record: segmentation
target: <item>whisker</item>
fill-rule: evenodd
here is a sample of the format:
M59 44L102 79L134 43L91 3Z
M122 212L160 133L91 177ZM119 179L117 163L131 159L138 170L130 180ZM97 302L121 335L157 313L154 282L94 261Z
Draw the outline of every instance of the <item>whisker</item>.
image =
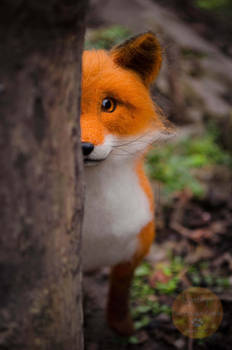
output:
M116 156L117 157L121 157L130 155L132 156L137 154L140 150L138 150L130 151L122 148L121 149L122 145L118 146L114 146L112 147L119 149L120 147L120 153L115 153L115 150L112 154L112 157ZM138 143L136 144L141 143L148 145L146 146L151 145L157 143L161 138L162 136L160 135L156 140L151 142L141 141L141 140L136 142ZM135 142L135 140L133 141L132 139L132 142L126 144L128 144L128 145Z
M141 140L138 138L130 141L130 142L118 145L114 145L111 147L116 148L122 148L123 151L123 148L122 147L136 143L139 145L139 144L150 145L157 143L161 139L162 135L158 135L160 136L157 139L153 140Z
M144 137L145 136L149 134L150 132L150 130L148 130L148 131L144 133L138 137L127 142L117 145L113 145L114 148L118 148L126 146L138 141ZM142 142L141 140L140 142Z

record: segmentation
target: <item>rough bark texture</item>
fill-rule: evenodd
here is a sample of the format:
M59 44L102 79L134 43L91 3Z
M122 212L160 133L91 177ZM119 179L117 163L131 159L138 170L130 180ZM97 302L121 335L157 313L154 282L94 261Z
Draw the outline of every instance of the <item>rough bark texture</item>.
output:
M80 255L80 237L83 206L82 164L79 143L79 118L80 66L84 32L84 21L87 4L86 0L42 0L38 1L2 0L0 7L0 223L1 227L0 240L0 349L13 349L79 350L83 349L82 338L82 321Z

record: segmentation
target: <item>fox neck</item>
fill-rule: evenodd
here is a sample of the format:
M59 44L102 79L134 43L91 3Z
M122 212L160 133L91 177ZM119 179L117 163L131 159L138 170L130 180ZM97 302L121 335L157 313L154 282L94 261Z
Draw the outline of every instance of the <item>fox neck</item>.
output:
M107 197L109 200L109 194L112 194L110 201L114 201L116 197L125 198L121 200L126 200L126 197L133 194L134 190L134 186L140 186L138 177L136 171L136 166L138 158L138 154L135 158L135 156L127 157L122 159L110 157L95 166L85 167L86 193L86 205L89 206L91 205L93 201L98 203L99 206L102 201L104 204Z

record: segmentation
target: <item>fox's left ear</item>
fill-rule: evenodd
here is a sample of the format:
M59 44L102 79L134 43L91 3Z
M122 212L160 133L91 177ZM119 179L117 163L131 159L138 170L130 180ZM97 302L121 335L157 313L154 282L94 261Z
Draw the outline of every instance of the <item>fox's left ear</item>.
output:
M110 52L111 56L116 64L123 68L132 70L139 74L145 84L145 85L149 85L156 77L160 69L162 60L162 51L158 40L156 36L151 32L147 32L136 36L113 48Z

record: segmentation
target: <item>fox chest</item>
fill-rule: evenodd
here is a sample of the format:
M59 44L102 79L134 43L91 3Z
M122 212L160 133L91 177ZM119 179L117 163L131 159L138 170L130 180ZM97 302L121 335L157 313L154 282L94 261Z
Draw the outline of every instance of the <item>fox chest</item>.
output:
M138 235L141 230L152 218L152 214L150 210L148 198L140 185L138 177L134 168L133 164L127 164L122 167L114 166L105 162L106 164L85 169L86 189L85 211L83 231L83 264L84 270L89 270L104 266L111 266L124 261L128 261L134 254L139 244Z

